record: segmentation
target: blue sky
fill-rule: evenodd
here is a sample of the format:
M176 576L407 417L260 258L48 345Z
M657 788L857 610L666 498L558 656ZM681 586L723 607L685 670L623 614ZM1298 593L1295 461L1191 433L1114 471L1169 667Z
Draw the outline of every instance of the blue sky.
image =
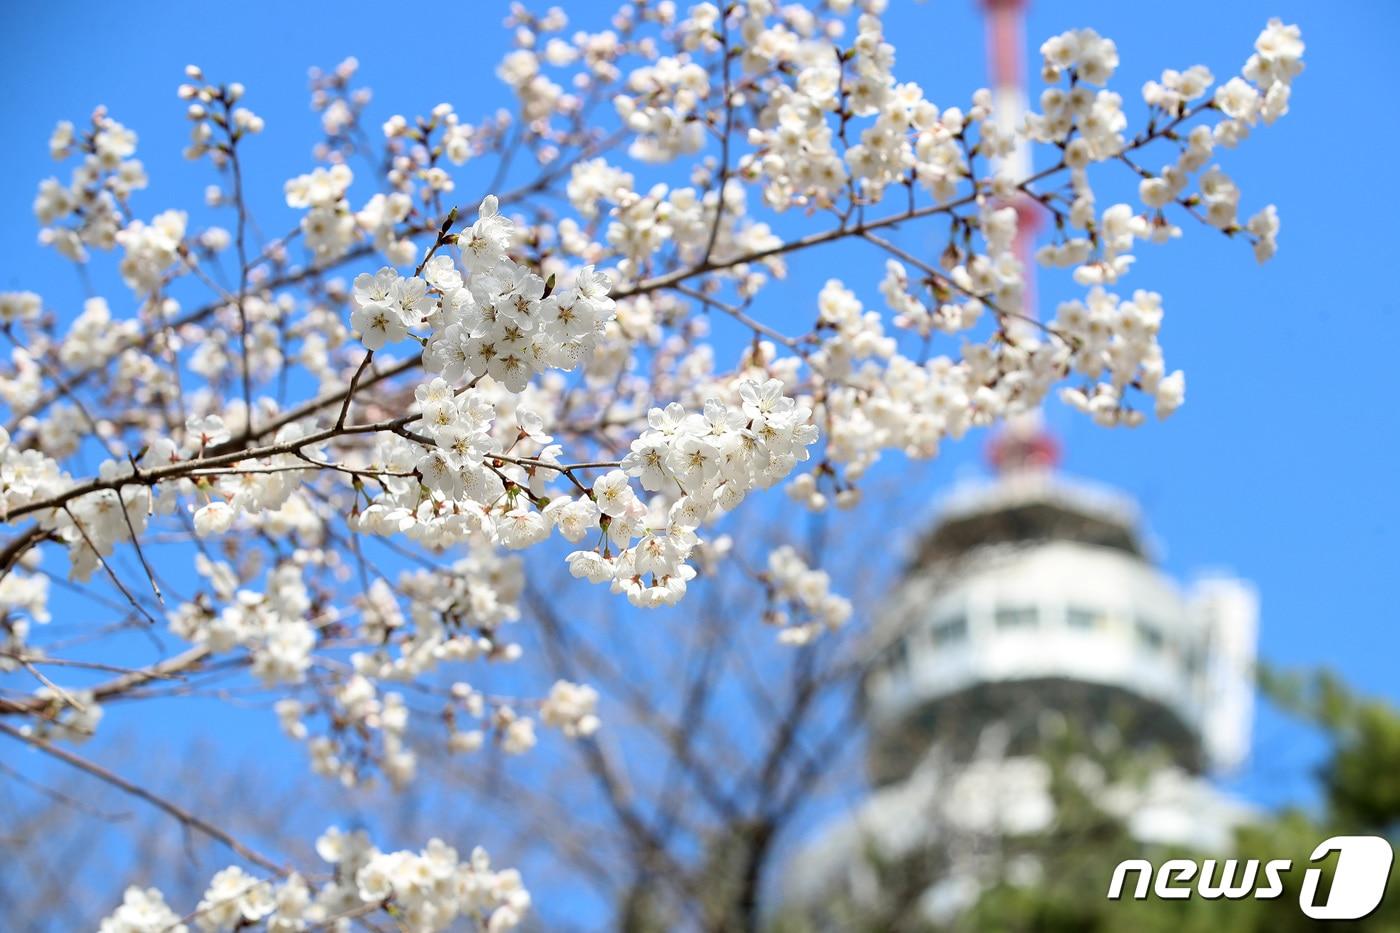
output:
M1167 247L1143 247L1127 285L1162 291L1168 312L1163 340L1170 364L1188 372L1188 404L1172 420L1133 431L1106 431L1055 405L1049 423L1065 443L1067 471L1121 486L1140 499L1167 568L1181 577L1203 568L1226 567L1257 583L1262 596L1261 654L1275 665L1331 665L1361 689L1400 701L1400 633L1393 595L1400 531L1393 349L1400 341L1393 271L1393 205L1400 203L1400 130L1382 107L1400 9L1391 3L1305 3L1298 0L1180 0L1167 5L1108 2L1033 3L1028 26L1030 45L1068 27L1090 25L1117 41L1123 65L1113 84L1128 100L1163 68L1206 63L1222 80L1239 69L1264 21L1273 14L1303 26L1308 67L1295 86L1291 114L1224 160L1243 188L1246 213L1274 201L1284 221L1279 256L1260 268L1246 248L1195 228ZM138 133L153 187L139 196L140 213L201 203L210 168L181 159L187 126L174 91L186 62L198 62L212 77L246 83L249 103L268 123L247 164L256 207L276 230L291 216L280 202L281 180L310 168L318 121L307 105L306 69L356 55L375 98L371 116L422 113L446 99L468 120L507 101L492 71L509 38L498 25L506 4L459 4L414 10L389 22L382 6L306 3L289 19L285 4L247 3L211 21L198 4L15 4L0 11L0 27L8 37L0 121L7 131L0 191L0 287L40 290L52 306L77 309L83 291L65 262L37 246L30 205L39 179L56 172L45 143L57 119L81 123L99 102ZM894 1L887 30L900 48L898 75L919 82L939 104L960 104L985 81L982 21L972 0ZM1271 800L1280 794L1279 774L1298 777L1309 750L1296 731L1267 713L1258 722L1255 762L1238 783L1250 795ZM770 296L771 307L810 302L827 274L848 274L871 304L879 267L851 256L833 265L794 261L793 277ZM984 436L952 448L929 474L931 498L948 478L978 468ZM608 12L602 3L565 4L578 28L599 28ZM1046 310L1075 288L1061 278L1041 281Z

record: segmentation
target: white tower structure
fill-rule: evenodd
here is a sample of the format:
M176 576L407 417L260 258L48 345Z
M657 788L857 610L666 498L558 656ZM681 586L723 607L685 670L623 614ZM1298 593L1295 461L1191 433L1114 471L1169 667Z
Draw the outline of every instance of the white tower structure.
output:
M918 550L878 624L879 656L866 682L867 717L872 736L870 774L878 786L907 777L933 743L956 759L967 757L990 723L1000 724L1013 753L1034 743L1037 723L1049 710L1086 726L1115 709L1128 743L1165 749L1180 768L1191 773L1232 770L1249 749L1258 600L1249 584L1215 576L1184 589L1152 565L1132 501L1121 494L1060 478L1051 470L1052 444L1044 435L1007 433L992 448L998 479L955 489Z
M872 736L870 771L876 785L905 779L934 743L954 760L970 757L992 723L1004 729L1007 752L1029 751L1047 711L1088 727L1114 710L1127 743L1167 749L1175 765L1192 774L1233 769L1248 751L1258 601L1251 587L1241 581L1215 577L1183 588L1152 564L1132 501L1114 492L1061 478L1036 460L1049 442L1041 435L1023 438L1008 434L995 445L1000 474L995 481L954 490L879 621L880 654L866 682L867 717Z
M997 837L1050 830L1055 820L1048 765L1039 753L1048 738L1069 728L1087 736L1111 727L1122 747L1154 750L1162 763L1141 786L1103 786L1097 800L1143 842L1228 851L1231 829L1247 816L1247 809L1215 788L1209 777L1240 765L1248 750L1251 728L1258 597L1246 582L1217 576L1183 586L1157 568L1130 497L1056 474L1057 449L1034 413L1013 419L991 450L995 478L955 489L917 546L874 626L864 689L871 795L798 854L786 876L785 903L816 906L835 897L880 898L877 864L941 849L945 868L921 901L930 917L948 917L969 903L990 879ZM996 117L1010 128L1025 114L1023 0L985 0ZM1039 207L1028 197L1018 208L1026 313L1034 313L1032 254ZM1032 172L1023 148L1005 158L996 170L1023 178Z
M992 447L996 478L956 487L921 540L874 626L864 687L871 795L798 854L787 875L787 902L818 905L838 892L856 899L881 897L876 866L939 851L947 867L925 896L930 917L946 917L967 905L1003 865L994 860L999 837L1053 831L1056 817L1044 747L1069 729L1091 739L1110 729L1119 748L1154 753L1155 768L1143 784L1101 786L1097 800L1143 842L1216 852L1230 851L1232 830L1249 810L1216 788L1209 778L1238 766L1249 748L1258 600L1250 584L1217 575L1182 586L1153 564L1133 500L1112 490L1066 479L1053 471L1053 445L1044 434L1011 430Z

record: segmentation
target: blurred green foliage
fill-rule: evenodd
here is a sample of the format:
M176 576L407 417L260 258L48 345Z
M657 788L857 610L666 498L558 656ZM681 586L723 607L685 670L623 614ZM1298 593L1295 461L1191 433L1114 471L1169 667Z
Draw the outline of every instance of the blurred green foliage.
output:
M1035 933L1216 933L1286 933L1323 927L1299 909L1299 892L1306 867L1323 869L1317 900L1326 899L1337 855L1313 864L1308 859L1319 842L1336 835L1383 835L1395 842L1400 834L1400 710L1385 701L1358 696L1332 673L1286 674L1265 670L1260 679L1261 692L1283 710L1317 727L1327 739L1328 752L1317 773L1321 798L1318 806L1265 812L1237 831L1234 852L1193 852L1144 845L1131 837L1124 822L1106 813L1074 773L1088 760L1112 782L1132 781L1155 766L1151 758L1075 734L1048 743L1043 754L1052 771L1051 791L1057 807L1055 824L1044 833L1001 840L1001 864L1035 864L1032 881L1007 870L953 921L933 925L920 909L919 898L947 867L935 849L897 864L872 863L884 893L877 905L836 898L819 918L783 916L774 925L779 933L819 930L955 933L984 930ZM1116 864L1126 859L1147 859L1157 866L1172 858L1291 859L1292 870L1283 874L1285 892L1275 899L1207 900L1194 893L1188 900L1106 898ZM1385 900L1370 917L1336 926L1355 931L1400 931L1400 870L1392 870Z

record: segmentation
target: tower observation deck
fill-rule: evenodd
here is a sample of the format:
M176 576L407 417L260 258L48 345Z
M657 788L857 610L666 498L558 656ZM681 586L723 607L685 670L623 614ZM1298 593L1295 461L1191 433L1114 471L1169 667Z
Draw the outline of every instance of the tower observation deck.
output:
M1184 588L1152 564L1133 501L1118 493L1061 478L1044 462L1050 442L1040 435L1019 439L1008 433L993 453L1002 470L996 481L958 488L947 500L937 521L922 539L877 625L865 690L871 745L868 769L876 785L905 778L935 742L953 761L971 758L991 724L998 724L1007 755L1034 750L1047 715L1085 726L1112 719L1128 745L1165 749L1178 766L1191 773L1227 770L1239 763L1247 751L1252 707L1257 601L1251 586L1216 576Z

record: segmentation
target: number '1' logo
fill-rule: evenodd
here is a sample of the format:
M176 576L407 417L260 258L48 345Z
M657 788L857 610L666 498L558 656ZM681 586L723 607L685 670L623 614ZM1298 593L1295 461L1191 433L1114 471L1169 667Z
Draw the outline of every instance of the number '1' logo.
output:
M1324 841L1312 851L1311 861L1316 862L1337 850L1339 854L1332 885L1325 904L1316 904L1317 889L1322 872L1320 868L1310 868L1305 872L1300 898L1300 908L1309 919L1352 920L1365 917L1379 905L1385 891L1393 859L1392 849L1385 839L1373 836L1337 836Z

